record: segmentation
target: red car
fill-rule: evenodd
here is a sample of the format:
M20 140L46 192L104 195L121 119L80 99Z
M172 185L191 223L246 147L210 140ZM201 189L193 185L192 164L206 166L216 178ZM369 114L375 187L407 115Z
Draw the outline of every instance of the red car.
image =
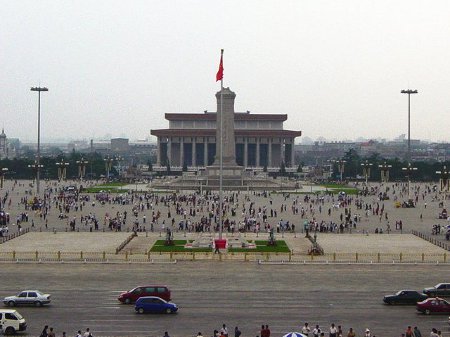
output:
M133 289L129 291L121 293L118 298L120 302L128 304L136 302L140 297L149 296L155 296L163 299L167 301L171 301L171 293L169 289L165 286L157 286L153 285L151 286L140 286Z
M418 302L416 308L418 311L427 315L432 314L430 313L445 314L450 314L450 303L443 299L437 297L435 298L429 298L421 302Z

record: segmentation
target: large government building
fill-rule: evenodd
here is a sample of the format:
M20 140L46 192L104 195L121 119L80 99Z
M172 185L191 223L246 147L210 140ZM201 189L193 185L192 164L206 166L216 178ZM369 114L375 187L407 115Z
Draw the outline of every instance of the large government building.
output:
M295 138L301 136L301 131L283 130L283 124L287 119L287 114L256 114L248 112L234 112L234 106L235 93L224 87L224 105L227 109L231 109L234 113L235 143L236 163L245 168L279 168L282 162L288 167L295 167L294 144ZM150 130L152 135L157 137L157 166L162 167L169 165L173 168L186 166L193 168L200 168L212 165L216 155L216 112L206 112L202 113L165 113L165 119L169 121L169 129ZM216 93L217 111L220 111L220 93Z

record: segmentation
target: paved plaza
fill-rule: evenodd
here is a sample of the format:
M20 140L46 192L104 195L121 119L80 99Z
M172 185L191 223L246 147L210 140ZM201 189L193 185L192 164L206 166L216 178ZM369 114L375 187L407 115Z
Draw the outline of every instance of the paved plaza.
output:
M23 213L28 214L28 222L21 222L22 230L29 229L29 233L0 245L0 251L102 251L113 252L130 234L135 221L143 231L126 246L123 251L145 253L157 239L164 238L165 229L169 227L173 230L175 239L194 239L201 235L217 236L217 233L198 234L179 229L178 223L184 219L194 223L211 210L211 203L205 203L201 209L185 202L178 202L188 214L177 214L174 202L163 203L151 201L149 209L141 199L148 185L134 185L124 186L135 192L132 200L131 194L121 193L130 200L123 204L97 201L92 193L81 209L80 202L72 206L62 219L53 199L58 193L53 192L50 197L51 202L46 219L37 211L25 210L25 205L20 202L23 197L32 198L35 188L31 181L6 181L2 193L8 192L8 199L4 210L10 214L9 234L18 231L15 219ZM436 192L431 191L432 184L414 184L417 197L417 208L395 208L395 198L399 201L406 199L405 185L389 184L378 188L382 191L389 187L390 200L380 201L375 194L363 197L351 196L352 201L347 207L358 220L355 228L346 229L343 234L317 232L317 240L327 253L408 253L412 252L432 254L446 252L442 249L409 233L414 230L430 235L433 225L439 224L443 227L449 224L446 219L438 219L438 213L442 211L439 203L443 202L445 208L449 202ZM249 192L234 193L236 214L227 213L227 218L238 223L244 219L251 203L256 211L256 220L262 222L257 211L265 207L269 216L266 222L275 229L280 221L295 225L295 231L276 233L276 238L285 240L294 254L306 254L311 246L310 241L304 238L303 223L307 220L328 223L332 222L339 224L345 212L345 208L337 207L337 195L324 197L322 202L305 201L305 194L281 194L273 193ZM119 232L111 231L107 224L107 218L126 211L129 216ZM231 238L244 237L250 240L268 238L268 232L262 228L259 232L235 233L224 232L223 236ZM377 207L385 211L382 216L355 207L355 200L359 200L373 208ZM40 190L51 188L55 191L60 188L77 182L43 182ZM95 214L99 224L98 230L91 230L92 226L81 223L80 218ZM70 231L69 223L73 218L76 222L75 232ZM159 220L151 226L152 217L159 212ZM432 236L445 242L443 228L441 234ZM395 221L402 221L402 230L396 229ZM197 210L196 216L188 215L192 209ZM375 234L376 229L383 229L384 234ZM133 209L139 208L137 218L133 214ZM291 207L295 204L298 212L294 213ZM309 191L313 188L304 186L303 190ZM192 193L180 191L179 195ZM225 197L231 196L231 192L226 192ZM391 234L386 234L389 225ZM313 189L324 189L315 185ZM160 197L169 194L159 193ZM269 215L270 210L274 216Z

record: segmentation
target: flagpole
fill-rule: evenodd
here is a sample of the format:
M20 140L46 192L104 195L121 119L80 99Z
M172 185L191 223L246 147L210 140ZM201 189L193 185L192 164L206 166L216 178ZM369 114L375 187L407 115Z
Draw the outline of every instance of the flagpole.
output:
M223 203L223 77L222 75L221 82L220 105L220 148L219 181L219 239L222 240L222 225ZM221 61L223 58L224 49L221 49Z

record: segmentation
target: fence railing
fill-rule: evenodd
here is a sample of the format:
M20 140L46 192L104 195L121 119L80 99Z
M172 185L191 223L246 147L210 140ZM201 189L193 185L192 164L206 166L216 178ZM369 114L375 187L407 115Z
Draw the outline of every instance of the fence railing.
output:
M19 232L15 232L11 234L9 234L5 236L0 237L0 244L1 244L15 238L20 236L29 232L29 228L26 228Z
M450 251L450 244L448 244L436 238L425 234L414 230L412 230L412 234L433 244L448 251Z
M448 254L406 253L393 254L389 253L327 253L323 255L310 255L304 254L282 253L243 252L235 253L231 252L216 254L212 252L143 252L138 253L126 252L117 254L114 252L88 252L84 251L74 252L59 251L55 252L33 251L12 251L10 252L0 252L0 263L11 262L60 262L125 263L164 263L182 261L211 260L212 261L231 261L273 263L365 263L373 264L382 263L450 263Z

